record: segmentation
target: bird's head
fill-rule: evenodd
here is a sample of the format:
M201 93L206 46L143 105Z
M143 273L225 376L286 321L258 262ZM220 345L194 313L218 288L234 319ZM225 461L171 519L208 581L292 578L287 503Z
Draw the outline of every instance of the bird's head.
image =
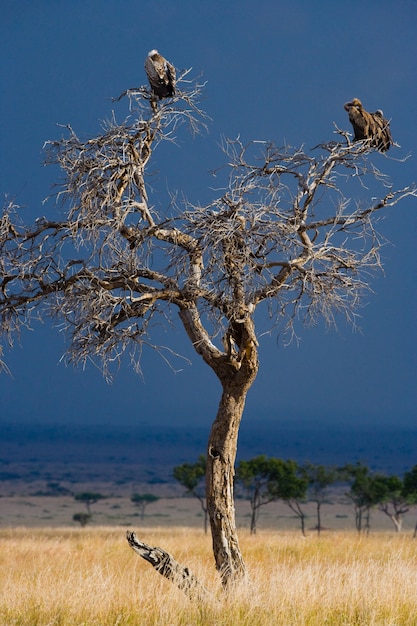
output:
M159 54L158 51L159 50L153 49L148 52L148 57L151 57L155 55Z
M346 111L350 111L348 110L353 107L357 107L358 109L362 109L363 107L362 103L361 102L358 98L354 98L353 100L344 104L344 108Z

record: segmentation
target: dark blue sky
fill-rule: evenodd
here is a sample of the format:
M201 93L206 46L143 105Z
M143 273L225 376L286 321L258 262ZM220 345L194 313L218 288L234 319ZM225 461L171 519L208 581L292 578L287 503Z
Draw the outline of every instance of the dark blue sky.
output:
M194 139L185 135L180 146L168 146L155 155L154 167L160 171L152 185L161 192L152 199L164 206L167 190L184 192L190 200L205 202L211 198L209 171L224 162L218 146L221 136L259 139L310 147L333 138L333 122L350 130L343 102L358 96L369 110L382 108L401 147L378 159L378 166L390 175L397 189L417 180L417 42L416 37L417 5L416 1L320 1L208 2L160 0L71 0L3 0L1 12L1 146L0 193L14 196L28 222L57 210L53 202L41 204L60 172L42 165L42 144L62 134L56 124L70 124L82 137L98 133L101 121L114 111L123 118L123 106L110 101L125 89L147 83L142 65L149 49L157 48L179 68L191 67L207 81L203 105L212 120L208 135ZM379 228L391 243L383 249L385 273L372 278L373 292L361 312L361 332L353 332L341 322L338 332L319 327L302 330L300 343L285 348L274 331L260 339L260 372L247 400L245 420L274 419L284 424L323 423L335 424L414 425L417 406L416 311L417 298L416 275L417 200L409 199L388 212ZM167 332L165 341L190 358L193 364L175 363L182 370L175 373L156 355L144 352L143 380L124 366L110 386L91 365L85 371L72 369L59 362L64 349L64 338L47 324L24 333L6 358L13 377L0 376L1 419L9 421L120 423L189 423L208 427L215 414L220 388L212 372L195 356L179 324L173 333ZM409 160L400 164L397 160L411 153Z

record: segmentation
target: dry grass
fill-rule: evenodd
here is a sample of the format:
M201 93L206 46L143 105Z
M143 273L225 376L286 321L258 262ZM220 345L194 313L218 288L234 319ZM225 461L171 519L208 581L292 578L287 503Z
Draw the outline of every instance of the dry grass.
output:
M362 539L352 532L332 532L319 538L313 535L303 539L299 533L263 531L252 537L245 530L241 534L241 542L250 576L225 598L222 593L214 570L209 537L205 537L199 529L144 529L138 532L139 538L150 544L159 545L171 552L181 562L186 563L213 592L213 598L204 603L193 603L129 549L121 528L80 529L13 529L0 531L0 623L4 626L148 626L240 626L321 626L354 625L415 626L417 622L417 543L408 535L400 536L379 532Z

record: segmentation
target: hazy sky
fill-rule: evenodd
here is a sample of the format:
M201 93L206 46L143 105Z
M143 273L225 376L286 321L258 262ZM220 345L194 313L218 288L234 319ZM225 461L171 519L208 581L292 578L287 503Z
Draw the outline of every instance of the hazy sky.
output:
M113 110L122 117L123 107L110 101L125 89L147 83L142 64L149 49L156 48L180 69L191 67L207 81L203 106L212 119L208 135L195 139L185 136L181 144L155 154L153 186L162 194L152 199L164 206L168 191L184 192L191 201L204 202L211 198L209 171L224 162L218 145L222 136L269 140L308 148L333 138L333 122L350 131L343 103L358 96L369 110L383 109L399 147L386 156L376 155L379 167L388 173L397 189L417 180L417 38L417 4L416 0L293 1L240 2L148 0L3 0L1 11L1 144L0 193L15 197L27 222L56 211L53 201L41 205L60 173L42 165L42 144L63 134L57 125L70 123L80 136L94 135ZM260 339L260 372L248 398L244 420L275 419L286 424L325 422L336 424L414 425L417 406L416 311L417 298L416 273L417 200L408 199L387 213L379 228L391 243L383 248L385 274L372 277L372 292L361 312L361 332L354 332L341 322L338 332L320 326L303 330L300 343L285 347L275 332ZM110 423L129 422L209 425L215 414L220 388L211 370L194 354L180 325L165 337L193 363L175 363L181 371L173 372L157 355L145 352L143 362L144 380L124 366L109 386L96 369L74 370L59 362L64 349L64 338L47 324L24 333L6 358L13 377L0 376L1 420ZM405 164L397 161L411 154Z

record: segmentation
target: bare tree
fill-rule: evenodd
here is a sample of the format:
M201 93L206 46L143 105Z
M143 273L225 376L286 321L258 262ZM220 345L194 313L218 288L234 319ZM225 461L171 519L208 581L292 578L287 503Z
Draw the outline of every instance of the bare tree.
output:
M97 138L81 139L70 126L64 138L46 144L46 161L60 166L64 178L56 196L62 203L62 219L39 217L33 225L25 225L13 201L4 206L0 229L1 261L0 323L5 340L11 342L20 327L49 316L58 321L68 337L67 355L70 362L98 361L105 373L127 353L138 370L144 345L160 349L152 338L152 322L164 320L171 324L175 309L195 350L215 373L223 387L219 407L210 432L207 451L207 502L216 566L225 585L244 575L245 569L236 531L233 492L234 470L238 433L246 396L258 372L258 343L253 314L262 303L268 303L271 325L278 324L292 337L296 322L313 322L321 315L332 325L338 313L355 323L355 308L368 287L370 271L379 270L382 240L374 226L378 214L408 196L417 196L415 187L395 190L374 163L374 154L366 142L350 143L347 133L339 132L336 140L309 150L254 141L244 144L240 139L223 141L226 166L217 172L217 180L224 180L224 187L207 207L187 203L158 213L149 197L148 165L154 149L163 141L174 141L183 123L199 133L207 119L198 104L202 87L181 77L175 97L162 101L155 113L149 105L149 92L142 88L123 93L130 106L129 117L119 124L113 115Z

